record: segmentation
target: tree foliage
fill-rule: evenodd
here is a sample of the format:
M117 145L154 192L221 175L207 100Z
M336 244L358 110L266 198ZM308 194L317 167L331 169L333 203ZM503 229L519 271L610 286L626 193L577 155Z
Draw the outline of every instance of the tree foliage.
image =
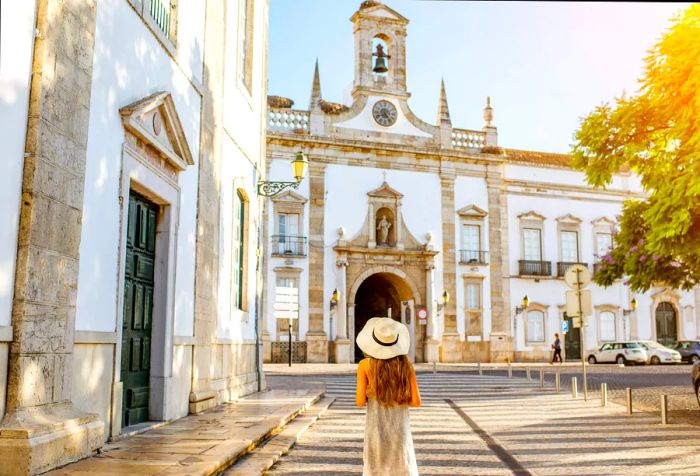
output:
M632 97L621 97L599 106L584 119L575 134L574 166L585 171L589 183L602 188L612 183L614 175L621 171L630 171L639 178L647 194L626 201L615 237L614 249L603 258L595 279L598 284L609 286L617 279L627 276L632 290L643 291L660 282L688 290L700 281L700 4L693 4L673 20L672 25L649 52L646 58L639 91Z

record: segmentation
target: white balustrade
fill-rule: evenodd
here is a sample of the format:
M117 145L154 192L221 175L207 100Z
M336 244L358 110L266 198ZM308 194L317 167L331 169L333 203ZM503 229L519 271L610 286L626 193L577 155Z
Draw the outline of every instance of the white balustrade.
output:
M461 149L479 149L485 147L485 140L486 136L485 132L479 131L457 129L453 129L452 136L452 144L454 148Z
M274 131L287 132L308 133L309 129L309 111L295 110L287 108L268 108L268 131Z

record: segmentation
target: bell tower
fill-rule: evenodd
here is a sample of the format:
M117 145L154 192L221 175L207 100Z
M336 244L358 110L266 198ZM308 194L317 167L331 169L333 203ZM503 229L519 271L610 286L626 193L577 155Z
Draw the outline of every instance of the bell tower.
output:
M406 98L410 96L406 89L406 58L405 54L406 30L409 20L379 1L367 0L361 3L359 10L350 18L354 25L355 49L355 74L352 94L354 98L359 95L380 94Z

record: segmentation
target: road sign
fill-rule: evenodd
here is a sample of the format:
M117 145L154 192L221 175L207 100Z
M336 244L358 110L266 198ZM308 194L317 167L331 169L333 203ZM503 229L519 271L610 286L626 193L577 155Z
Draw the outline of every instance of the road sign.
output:
M564 276L564 280L569 287L573 289L577 289L584 288L589 284L591 280L591 276L588 270L587 266L580 264L576 264L569 267L566 272Z
M416 313L418 321L419 321L419 325L423 325L427 324L428 313L426 308L424 307L417 307L416 309Z
M580 291L566 291L566 312L569 317L586 317L592 314L592 299L590 290L582 290Z
M563 333L567 333L569 330L569 322L565 320L561 321L561 332Z

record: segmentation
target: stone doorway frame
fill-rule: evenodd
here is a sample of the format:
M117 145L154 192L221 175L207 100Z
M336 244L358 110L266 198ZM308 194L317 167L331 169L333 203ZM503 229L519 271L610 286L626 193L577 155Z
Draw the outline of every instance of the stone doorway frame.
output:
M351 342L350 348L355 349L355 300L357 292L366 279L376 274L391 274L404 281L411 291L412 296L405 299L399 299L403 308L403 301L411 301L410 307L413 311L416 306L422 305L422 296L418 288L409 275L397 267L386 266L374 266L367 269L358 275L349 289L347 296L347 327L348 337ZM413 350L414 356L419 355L417 347L417 337L421 331L417 319L414 318L409 329L411 333L411 346ZM403 309L398 309L399 315L403 316Z
M675 311L676 327L676 340L681 340L683 335L682 328L681 330L683 316L680 301L680 296L672 290L668 288L665 288L660 291L652 295L652 302L650 308L650 318L651 340L658 342L657 338L658 338L656 327L656 311L658 306L662 303L666 302L672 305Z

